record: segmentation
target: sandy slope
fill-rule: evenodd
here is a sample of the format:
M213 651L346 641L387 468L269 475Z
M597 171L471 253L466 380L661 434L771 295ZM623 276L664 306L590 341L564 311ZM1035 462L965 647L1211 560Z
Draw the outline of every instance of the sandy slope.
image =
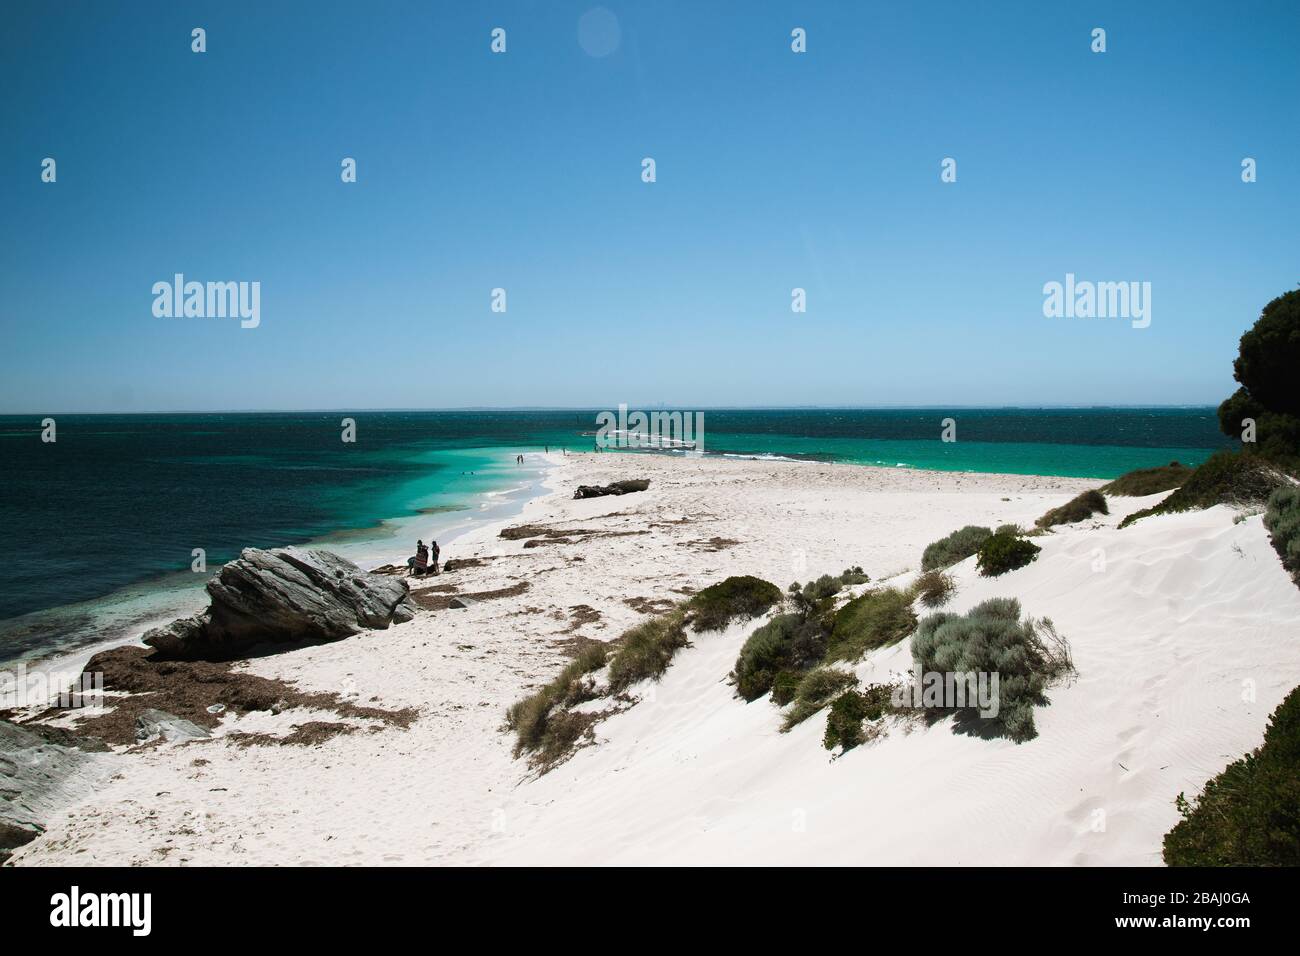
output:
M528 779L500 728L504 707L559 670L574 634L608 640L643 617L638 599L672 598L733 573L755 573L782 584L860 563L876 580L914 569L925 544L966 523L1028 522L1096 481L934 473L801 463L589 455L559 460L549 494L514 521L619 533L527 549L490 528L458 543L452 557L483 556L485 565L440 579L474 593L527 582L528 590L459 611L434 611L396 629L253 661L249 669L390 706L418 706L422 716L410 730L351 734L315 747L238 747L219 739L124 755L120 775L93 798L67 811L15 863L440 863L521 862L1156 863L1178 791L1190 791L1260 740L1266 715L1300 679L1300 593L1282 572L1257 516L1236 524L1227 509L1146 520L1120 533L1116 519L1150 501L1115 498L1112 518L1038 539L1045 549L1036 564L996 580L981 579L968 563L958 568L958 611L992 595L1016 595L1030 614L1051 616L1072 642L1081 677L1036 714L1040 738L1023 745L954 736L946 725L889 736L835 761L820 747L821 718L781 735L777 711L766 699L745 705L724 681L748 628L698 637L640 704L598 726L601 742L539 780ZM645 475L652 490L623 498L569 500L574 485ZM293 713L227 722L223 729L285 730L316 715ZM883 651L858 667L864 678L908 667L905 647ZM1246 680L1254 681L1255 701L1242 700ZM1105 571L1094 571L1097 548L1105 551Z

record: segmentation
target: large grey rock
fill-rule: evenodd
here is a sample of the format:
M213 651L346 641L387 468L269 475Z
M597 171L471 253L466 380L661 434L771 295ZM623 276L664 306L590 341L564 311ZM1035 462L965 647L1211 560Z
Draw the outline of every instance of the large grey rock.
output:
M224 659L261 642L341 639L365 629L381 629L413 618L415 611L405 579L368 573L330 551L289 548L271 550L245 549L237 560L227 563L207 585L211 606L196 617L179 619L145 634L144 643L156 649L160 657L183 659Z
M5 862L12 850L38 837L50 816L58 809L77 800L103 780L111 770L109 748L98 740L74 737L60 728L29 724L21 725L0 719L0 863Z
M145 742L161 737L168 742L207 738L211 736L210 731L178 716L156 709L146 709L136 717L136 741Z

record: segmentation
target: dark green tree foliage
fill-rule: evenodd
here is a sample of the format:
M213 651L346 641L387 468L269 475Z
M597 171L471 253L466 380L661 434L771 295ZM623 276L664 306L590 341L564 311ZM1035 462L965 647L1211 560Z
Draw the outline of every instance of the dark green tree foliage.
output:
M1237 440L1242 439L1243 419L1252 418L1256 423L1256 442L1245 446L1248 452L1293 467L1300 462L1300 363L1300 290L1292 290L1273 300L1265 306L1259 319L1240 339L1239 354L1234 363L1234 377L1241 387L1219 407L1219 424L1224 433Z
M1300 414L1300 378L1296 375L1300 366L1300 290L1294 290L1276 298L1265 306L1256 324L1241 337L1238 356L1234 363L1234 376L1252 399L1265 409L1295 416Z
M1272 715L1261 746L1229 766L1207 783L1200 797L1191 802L1181 793L1175 803L1183 818L1164 838L1163 859L1169 866L1300 866L1300 687L1292 690Z

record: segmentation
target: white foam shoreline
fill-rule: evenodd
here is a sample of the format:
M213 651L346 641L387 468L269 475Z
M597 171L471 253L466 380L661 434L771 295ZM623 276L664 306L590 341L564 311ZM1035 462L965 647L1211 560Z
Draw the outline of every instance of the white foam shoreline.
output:
M439 540L444 560L455 555L448 547L481 527L495 524L518 514L529 501L547 492L547 478L559 456L530 453L529 457L543 460L542 472L534 480L479 494L484 500L461 511L405 516L386 520L362 532L333 532L296 545L307 548L323 548L336 552L367 570L386 563L403 563L415 550L416 539ZM134 622L110 639L64 647L55 646L0 663L0 669L11 670L22 664L28 674L69 675L74 678L95 654L117 647L138 644L146 631L202 609L208 603L202 586L220 567L213 567L187 590L168 585L172 579L159 580L156 590L143 582L67 608L51 608L34 615L84 610L94 616L101 608L125 601L140 610L132 616ZM151 600L157 608L149 610Z

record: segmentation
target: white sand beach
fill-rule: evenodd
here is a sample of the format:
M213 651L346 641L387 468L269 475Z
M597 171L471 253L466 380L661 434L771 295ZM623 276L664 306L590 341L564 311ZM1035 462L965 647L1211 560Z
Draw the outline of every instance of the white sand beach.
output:
M211 740L137 748L117 756L110 781L51 820L46 834L14 853L13 865L578 864L1159 864L1162 835L1179 819L1173 803L1260 743L1268 714L1300 680L1300 592L1284 572L1257 515L1241 519L1228 507L1150 518L1119 531L1119 520L1158 498L1109 498L1112 513L1035 538L1043 550L1035 563L999 578L982 578L970 558L953 569L958 589L948 610L964 611L990 596L1016 596L1027 614L1050 617L1073 647L1078 679L1050 690L1051 704L1034 712L1040 736L1024 744L955 735L948 723L897 729L836 759L821 746L824 717L780 734L780 711L766 698L743 703L726 678L756 620L692 638L659 682L631 688L639 703L595 726L597 741L539 778L512 754L513 736L502 729L506 707L555 675L568 660L575 636L609 641L659 607L733 574L755 574L781 586L860 564L875 582L914 575L925 545L966 524L1025 524L1101 481L873 468L808 462L588 454L553 457L548 493L526 504L521 515L460 537L442 557L483 559L477 566L411 584L473 594L512 589L461 609L424 610L408 624L249 661L248 671L389 708L419 708L413 725L340 735L314 746L241 746L225 738L235 730L284 735L297 723L337 716L296 710L226 719ZM855 669L864 680L905 672L910 664L907 641L868 655ZM573 501L576 485L649 477L649 491ZM584 531L530 547L498 536L503 527L525 524Z

